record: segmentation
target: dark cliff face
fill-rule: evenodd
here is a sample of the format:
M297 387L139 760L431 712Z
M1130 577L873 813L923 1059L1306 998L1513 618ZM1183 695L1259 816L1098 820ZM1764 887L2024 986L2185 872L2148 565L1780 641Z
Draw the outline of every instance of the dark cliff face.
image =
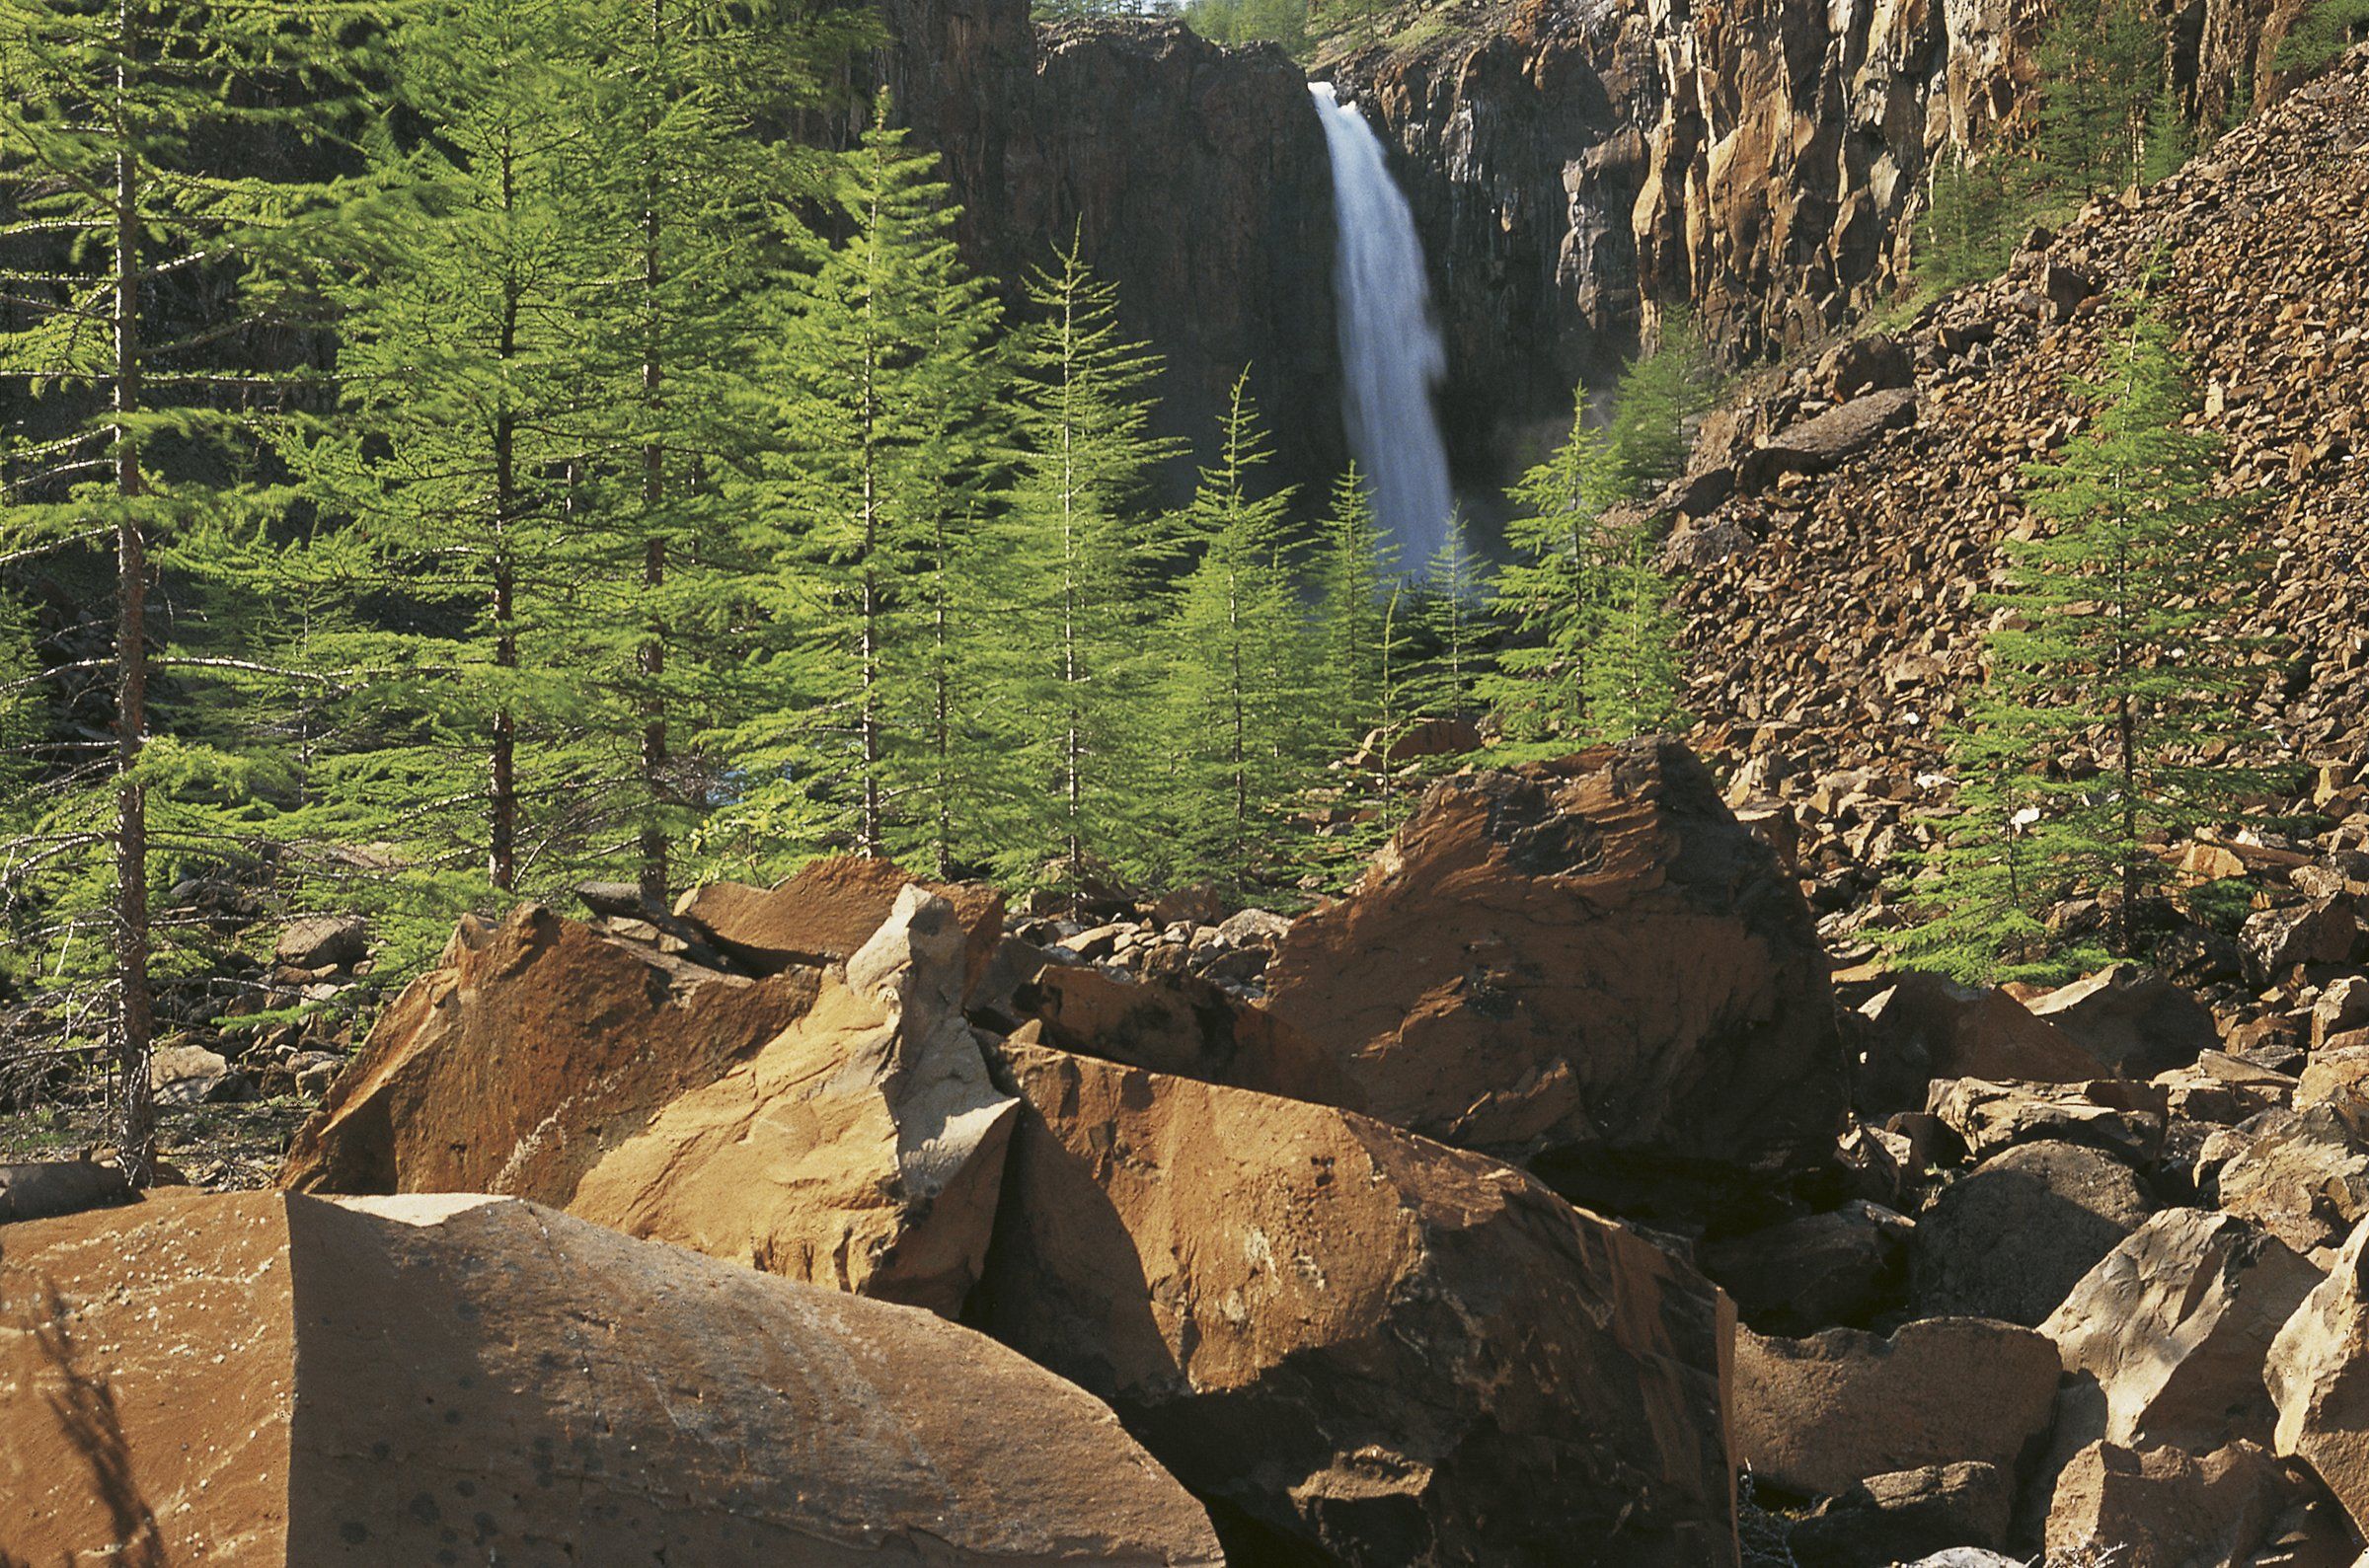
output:
M1995 123L2029 79L2028 47L2049 0L1506 0L1422 41L1370 47L1321 67L1353 89L1399 151L1398 170L1419 216L1452 347L1453 378L1444 409L1460 469L1502 473L1547 428L1567 418L1574 384L1603 385L1668 302L1692 302L1712 342L1735 365L1774 358L1813 342L1891 292L1908 261L1908 243L1934 157ZM2200 123L2219 123L2246 82L2267 95L2280 86L2267 66L2301 0L2182 0L2172 15L2174 73Z
M1124 324L1166 357L1161 429L1207 451L1234 379L1249 367L1252 392L1273 432L1281 476L1317 487L1345 461L1332 285L1334 225L1328 154L1302 72L1277 50L1225 51L1179 26L1033 28L1026 0L886 0L885 72L903 113L922 139L947 154L950 180L966 210L962 238L967 258L1014 289L1076 234L1098 274L1118 286Z

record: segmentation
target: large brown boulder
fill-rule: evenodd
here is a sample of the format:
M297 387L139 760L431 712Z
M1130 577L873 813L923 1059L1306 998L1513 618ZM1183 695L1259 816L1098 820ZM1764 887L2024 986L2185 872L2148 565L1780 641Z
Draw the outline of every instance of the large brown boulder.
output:
M984 972L1003 934L1004 904L1000 892L982 883L941 884L922 881L885 859L836 858L816 860L770 889L729 882L707 884L684 893L676 902L675 915L705 932L720 949L758 972L771 973L796 966L820 967L850 958L888 917L904 888L917 885L950 901L968 934L967 976L974 984Z
M1915 1304L1923 1313L1986 1316L2034 1327L2054 1311L2081 1279L2151 1215L2157 1207L2131 1169L2090 1147L2039 1141L2010 1148L1949 1185L1919 1219L1911 1280Z
M1737 1460L1779 1487L1814 1496L1842 1495L1867 1478L1963 1461L1990 1465L2009 1475L2037 1453L2049 1430L2059 1371L2056 1349L2043 1335L2006 1323L1976 1318L1931 1318L1906 1323L1888 1338L1838 1328L1801 1340L1766 1338L1741 1329L1735 1355L1735 1440Z
M2060 1400L2058 1446L2067 1452L2095 1439L2136 1450L2177 1443L2202 1455L2237 1437L2267 1445L2276 1418L2261 1372L2271 1341L2322 1276L2318 1269L2257 1226L2235 1216L2177 1208L2154 1216L2089 1272L2040 1327L2060 1351L2070 1382Z
M1215 1566L1220 1556L1204 1514L1095 1400L977 1334L928 1314L777 1280L508 1199L439 1196L347 1200L253 1194L180 1198L0 1230L0 1556L40 1563L125 1560L183 1565L400 1568L454 1561L1037 1565Z
M2250 1562L2294 1493L2276 1461L2257 1444L2239 1442L2199 1456L2174 1445L2139 1452L2104 1442L2085 1447L2060 1476L2045 1526L2045 1540L2051 1562L2107 1561L2119 1568L2235 1568Z
M1011 1179L973 1318L1000 1339L1110 1401L1145 1445L1215 1509L1247 1559L1379 1564L1582 1561L1614 1568L1732 1563L1734 1506L1722 1398L1732 1314L1720 1293L1651 1242L1574 1209L1520 1171L1340 1110L1208 1084L1025 1044L1007 1044L1000 1059L1028 1107L1013 1146Z
M1826 1160L1846 1110L1845 1063L1824 960L1807 908L1771 849L1734 821L1707 771L1679 744L1644 740L1545 764L1441 783L1347 896L1295 922L1267 972L1270 1010L1339 1062L1371 1115L1446 1143L1528 1161L1545 1179L1577 1199L1626 1210L1692 1182L1719 1186Z
M2031 1003L2030 1013L2055 1025L2077 1044L2124 1076L2144 1077L2184 1068L2221 1044L2211 1011L2189 991L2134 966L2113 966L2059 989Z
M1020 993L1021 1004L1040 1023L1045 1041L1059 1048L1174 1075L1354 1108L1357 1094L1340 1064L1273 1013L1243 1001L1208 980L1189 975L1131 980L1098 967L1045 963Z
M2292 1248L2326 1265L2357 1225L2369 1215L2369 1147L2338 1107L2325 1102L2289 1110L2271 1110L2236 1128L2215 1131L2203 1146L2198 1176L2209 1176L2221 1210L2257 1222Z
M893 916L836 971L793 968L757 982L671 962L533 910L493 929L465 929L442 970L414 985L374 1031L368 1049L299 1139L281 1175L289 1190L317 1192L484 1191L533 1199L587 1219L785 1275L955 1313L976 1277L988 1238L1015 1103L991 1084L977 1038L960 1012L969 932L950 902L909 884L893 898Z
M2091 1146L2136 1165L2148 1165L2162 1151L2168 1113L2168 1090L2151 1083L2112 1079L2083 1083L2001 1083L1969 1078L1938 1082L1931 1086L1928 1111L1956 1133L1972 1157L1978 1159L2017 1145L2050 1141Z
M1999 989L1964 987L1938 975L1914 971L1903 975L1860 1008L1871 1024L1865 1062L1858 1075L1856 1095L1861 1111L1872 1114L1925 1109L1933 1082L1961 1079L2051 1083L2084 1083L2108 1076L2104 1063L2053 1024L2038 1017Z
M2302 1458L2347 1511L2356 1528L2369 1532L2369 1222L2361 1224L2337 1253L2328 1277L2313 1289L2273 1340L2263 1374L2278 1414L2274 1444L2278 1455Z

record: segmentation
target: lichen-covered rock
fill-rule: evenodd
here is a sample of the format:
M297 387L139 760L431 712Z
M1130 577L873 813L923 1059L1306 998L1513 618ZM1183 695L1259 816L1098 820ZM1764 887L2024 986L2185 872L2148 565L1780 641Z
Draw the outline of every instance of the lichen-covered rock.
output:
M179 1198L0 1230L0 1556L31 1562L164 1561L190 1568L402 1568L457 1560L965 1565L1125 1564L1129 1568L1217 1568L1220 1551L1204 1514L1095 1400L975 1333L926 1313L778 1280L515 1201L463 1195L340 1200L250 1194Z
M1006 1044L1002 1070L1029 1104L1012 1149L1013 1173L972 1321L1108 1401L1162 1462L1288 1561L1313 1552L1349 1565L1583 1561L1609 1568L1693 1568L1733 1559L1734 1507L1723 1399L1731 1310L1715 1287L1647 1240L1576 1210L1519 1171L1337 1109L1180 1079L1030 1045Z

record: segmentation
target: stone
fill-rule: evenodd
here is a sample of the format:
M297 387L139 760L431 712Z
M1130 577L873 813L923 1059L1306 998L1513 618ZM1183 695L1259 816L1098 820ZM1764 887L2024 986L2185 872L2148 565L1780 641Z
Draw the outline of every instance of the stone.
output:
M811 1010L711 1083L688 1090L603 1156L570 1189L549 1195L579 1217L796 1279L957 1315L982 1269L1018 1101L993 1086L978 1037L961 1012L967 933L951 902L908 884L879 932L846 962L844 979L827 975Z
M967 976L974 984L983 977L1002 938L1004 910L1001 893L982 884L948 885L923 882L886 859L839 858L815 860L770 890L726 881L689 890L677 900L674 915L707 933L718 947L761 975L845 961L886 921L905 886L918 885L951 901L968 934Z
M2155 1208L2133 1171L2104 1154L2080 1146L2043 1141L2008 1149L1947 1186L1919 1218L1911 1283L1914 1303L1920 1313L1989 1316L2028 1327L2042 1323L2089 1271L2146 1220Z
M1786 475L1825 473L1873 446L1888 433L1915 425L1918 415L1918 395L1912 387L1871 393L1786 429L1745 455L1736 472L1739 489L1749 493L1767 489Z
M1914 360L1908 348L1898 338L1882 334L1874 334L1838 344L1821 356L1815 374L1817 380L1834 399L1846 403L1867 393L1911 387L1914 383Z
M2198 1166L2200 1177L2209 1176L2216 1203L2223 1211L2254 1221L2293 1249L2325 1266L2332 1252L2369 1212L2369 1146L2332 1106L2324 1104L2265 1113L2237 1128L2217 1131L2206 1144Z
M797 967L760 979L724 973L598 933L540 905L523 905L497 923L465 919L436 967L411 984L381 1014L361 1050L318 1112L298 1131L280 1173L282 1186L305 1192L511 1191L566 1199L599 1160L681 1095L714 1083L810 1010L822 989L819 971Z
M1868 1477L1793 1524L1786 1540L1797 1568L1866 1568L1869 1564L1898 1562L1922 1553L1952 1547L2004 1545L2011 1527L2015 1495L2014 1476L1995 1464L1960 1462Z
M80 1159L0 1164L0 1225L57 1217L130 1202L135 1195L118 1167Z
M2233 1438L2268 1445L2276 1418L2261 1370L2273 1338L2321 1278L2320 1270L2259 1227L2237 1217L2193 1209L2173 1209L2154 1216L2087 1274L2040 1328L2059 1348L2068 1381L2060 1392L2055 1443L2060 1468L2084 1445L2098 1440L2137 1451L2175 1444L2205 1455Z
M273 949L276 962L300 969L313 970L349 967L368 955L368 926L363 916L325 914L302 917L290 922L279 933Z
M1839 1328L1800 1340L1770 1338L1739 1329L1735 1357L1735 1439L1737 1459L1766 1481L1808 1496L1840 1496L1872 1477L1962 1462L1988 1464L2012 1476L2025 1456L2035 1456L2049 1429L2059 1371L2056 1347L2031 1329L1979 1318L1936 1317L1907 1322L1888 1337Z
M1437 784L1349 894L1295 921L1269 968L1267 1008L1340 1063L1362 1110L1426 1137L1527 1162L1567 1195L1622 1212L1700 1211L1710 1198L1826 1162L1845 1116L1844 1065L1824 960L1808 912L1771 849L1734 821L1704 767L1675 742L1645 740L1514 770L1458 777Z
M2083 1449L2059 1477L2045 1525L2045 1542L2052 1561L2098 1560L2105 1552L2116 1568L2243 1568L2288 1502L2291 1490L2275 1460L2257 1444L2239 1441L2199 1457L2178 1447L2158 1447L2143 1453L2108 1443L2094 1443Z
M1864 1200L1853 1200L1834 1212L1808 1216L1745 1235L1702 1242L1697 1253L1703 1272L1729 1292L1743 1320L1762 1333L1800 1335L1835 1326L1868 1327L1876 1316L1904 1303L1915 1223L1898 1213Z
M2220 1037L2210 1011L2189 992L2136 966L2114 965L2030 1003L2030 1013L2053 1024L2076 1044L2121 1076L2145 1078L2190 1066L2201 1054L2219 1049Z
M579 1562L1078 1564L1217 1568L1220 1550L1203 1512L1093 1399L978 1334L925 1313L774 1279L513 1200L461 1195L339 1200L256 1193L182 1197L0 1230L0 1554L36 1562L124 1560L240 1568L356 1562L410 1565L521 1553Z
M1206 978L1187 976L1130 981L1097 969L1046 965L1021 993L1023 1005L1042 1024L1044 1041L1061 1049L1170 1074L1261 1091L1354 1107L1358 1093L1338 1064L1274 1013L1240 1001Z
M2016 1145L2044 1141L2078 1144L2101 1150L2136 1166L2151 1163L2163 1147L2168 1105L2167 1092L2150 1084L2115 1079L2075 1084L2031 1084L1962 1079L1933 1083L1928 1109L1957 1134L1976 1160Z
M2369 1531L2369 1222L2355 1228L2335 1256L2328 1277L2315 1287L2273 1339L2264 1367L2264 1379L2277 1412L2273 1446L2278 1456L2301 1458L2346 1511L2357 1530Z
M2159 1075L2150 1082L2165 1092L2168 1112L2175 1121L2191 1121L2234 1127L2263 1112L2292 1104L2299 1082L2293 1077L2219 1051L2202 1053L2192 1066Z
M1443 757L1457 757L1480 750L1485 741L1480 729L1466 718L1443 717L1419 720L1409 725L1389 744L1384 758L1393 765Z
M2005 1555L1989 1549L1972 1547L1953 1547L1919 1559L1904 1568L2029 1568L2024 1559Z
M2325 987L2313 1006L2310 1049L2317 1051L2325 1049L2331 1037L2369 1026L2369 977L2353 975L2337 979Z
M1231 914L1215 928L1218 935L1236 946L1253 945L1271 947L1283 941L1291 933L1294 923L1286 917L1262 909L1247 908Z
M151 1052L150 1084L159 1105L191 1105L239 1097L236 1086L244 1082L235 1075L227 1058L216 1052L196 1045L160 1045Z
M2349 896L2337 895L2291 908L2260 911L2247 918L2239 938L2249 980L2259 987L2299 965L2343 963L2349 959L2358 935L2355 912Z
M1960 986L1938 975L1910 972L1860 1009L1872 1027L1855 1092L1857 1107L1866 1115L1926 1108L1933 1081L1971 1078L1990 1082L2086 1083L2109 1076L2103 1063L2001 990Z
M990 1260L969 1320L1110 1403L1156 1456L1280 1559L1360 1563L1581 1560L1621 1568L1721 1561L1733 1551L1734 1510L1723 1399L1732 1310L1717 1289L1649 1240L1571 1207L1520 1171L1337 1109L1176 1078L1017 1041L999 1049L1002 1076L1027 1100Z

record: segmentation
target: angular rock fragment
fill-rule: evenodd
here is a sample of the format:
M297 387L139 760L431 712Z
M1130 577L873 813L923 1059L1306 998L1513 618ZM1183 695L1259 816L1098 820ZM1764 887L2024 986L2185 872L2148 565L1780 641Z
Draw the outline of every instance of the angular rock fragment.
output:
M763 974L799 966L819 967L849 959L888 918L901 892L918 884L952 902L967 934L966 977L973 984L982 976L1003 934L1002 895L984 884L940 885L921 882L887 859L840 858L816 860L771 890L734 883L714 883L690 890L678 898L674 914L708 933L719 948Z
M1992 1082L2084 1083L2108 1077L2104 1064L2052 1024L2035 1016L2003 991L1960 986L1937 975L1912 972L1861 1008L1872 1027L1854 1097L1863 1114L1925 1109L1932 1082L1968 1078Z
M2050 1141L2093 1147L2134 1165L2150 1164L2162 1149L2168 1108L2167 1092L2148 1083L2116 1079L2070 1084L2032 1084L1962 1079L1934 1083L1927 1109L1957 1133L1975 1159L2023 1144Z
M1703 1271L1730 1293L1744 1320L1763 1333L1803 1334L1834 1326L1864 1326L1904 1300L1915 1224L1902 1215L1864 1200L1853 1200L1834 1212L1809 1216L1745 1235L1702 1243L1697 1252Z
M1221 1556L1205 1515L1096 1401L977 1334L924 1313L767 1277L511 1200L450 1195L340 1200L252 1194L179 1198L0 1230L0 1554L42 1563L124 1559L238 1568L352 1563L404 1568L446 1561L765 1563L1122 1564L1135 1568L1216 1568Z
M119 1168L85 1160L63 1160L0 1165L0 1225L50 1218L130 1202L134 1194Z
M1005 1044L1002 1069L1029 1104L1012 1150L1013 1172L972 1320L1111 1403L1146 1446L1262 1551L1347 1563L1580 1561L1620 1568L1724 1562L1733 1551L1734 1509L1722 1398L1731 1310L1717 1289L1647 1240L1576 1210L1519 1171L1339 1110L1180 1079L1021 1043Z
M2255 1443L2237 1442L2199 1457L2172 1445L2140 1452L2108 1443L2094 1443L2081 1451L2059 1477L2046 1524L2045 1543L2053 1561L2107 1560L2121 1568L2194 1568L2200 1564L2246 1564L2293 1495L2276 1461Z
M2210 1176L2221 1210L2257 1222L2293 1249L2323 1264L2369 1211L2369 1146L2332 1105L2319 1105L2267 1112L2241 1126L2216 1132L2205 1144L2199 1166L2200 1178Z
M1919 1219L1911 1286L1920 1312L1987 1316L2033 1327L2053 1312L2084 1275L2145 1221L2156 1207L2133 1172L2106 1155L2082 1146L2043 1141L2010 1148L1948 1186Z
M2033 1001L2031 1014L2053 1024L2078 1045L2122 1076L2142 1078L2186 1067L2206 1052L2217 1050L2221 1041L2210 1011L2188 991L2147 971L2125 965L2105 969Z
M2011 1527L2015 1494L2013 1475L1994 1464L1959 1462L1871 1477L1826 1501L1793 1526L1786 1539L1797 1568L1866 1568L1870 1564L1898 1562L1939 1548L2004 1545Z
M1443 782L1347 897L1293 922L1268 972L1269 1009L1337 1062L1371 1115L1439 1141L1527 1161L1557 1189L1622 1212L1700 1205L1703 1194L1825 1160L1844 1116L1844 1067L1824 962L1807 910L1771 850L1733 820L1704 768L1676 744L1643 741L1517 770Z
M1887 1338L1841 1328L1800 1340L1769 1338L1739 1329L1735 1362L1735 1439L1738 1461L1782 1487L1811 1496L1840 1496L1870 1477L1960 1462L1986 1463L2012 1475L2025 1457L2035 1456L2049 1429L2059 1370L2056 1349L2045 1337L2025 1328L1987 1319L1947 1317L1910 1321Z
M1020 996L1043 1026L1047 1042L1059 1048L1164 1073L1356 1109L1357 1089L1335 1057L1321 1051L1275 1013L1240 1001L1204 979L1188 976L1131 982L1093 968L1045 965Z
M2369 1530L2369 1222L2356 1228L2335 1256L2328 1277L2313 1289L2272 1341L2263 1374L2278 1414L2274 1437L2276 1454L2303 1459L2349 1514L2357 1530Z

